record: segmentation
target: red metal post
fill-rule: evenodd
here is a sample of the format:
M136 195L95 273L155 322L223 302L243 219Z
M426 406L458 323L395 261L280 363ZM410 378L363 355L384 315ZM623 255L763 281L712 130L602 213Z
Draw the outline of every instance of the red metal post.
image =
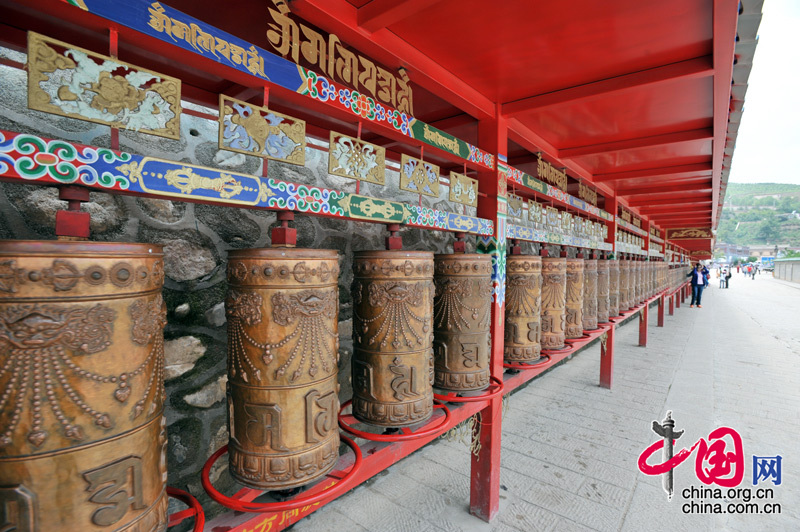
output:
M671 294L668 299L669 299L669 309L668 311L670 316L674 315L675 295Z
M646 302L640 312L639 335L639 346L643 346L646 347L647 343L647 332L649 312L649 306Z
M480 434L473 434L480 444L479 454L471 457L470 513L488 522L499 512L500 478L502 397L497 397L489 402L488 406L481 411ZM507 209L505 195L505 174L495 170L480 170L478 174L479 192L487 194L478 203L478 216L496 220L495 244L498 261L505 261L505 214ZM491 375L502 380L503 371L504 307L505 280L504 269L498 268L493 282L502 289L494 295L492 309L491 338ZM508 141L507 121L497 111L497 119L480 120L478 130L478 144L492 153L506 154Z
M614 347L615 325L611 324L607 329L605 336L605 342L601 336L601 355L600 374L599 385L604 388L611 389L613 380L613 365Z
M662 293L658 298L658 308L657 327L664 327L665 315L665 295Z

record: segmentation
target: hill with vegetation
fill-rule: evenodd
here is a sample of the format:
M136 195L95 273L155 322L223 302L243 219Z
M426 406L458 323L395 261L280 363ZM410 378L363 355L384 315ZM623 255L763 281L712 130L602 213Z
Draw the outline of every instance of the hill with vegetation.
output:
M745 184L737 183L728 183L724 205L717 233L717 242L722 242L741 245L762 245L785 244L792 246L800 246L800 185L768 183Z

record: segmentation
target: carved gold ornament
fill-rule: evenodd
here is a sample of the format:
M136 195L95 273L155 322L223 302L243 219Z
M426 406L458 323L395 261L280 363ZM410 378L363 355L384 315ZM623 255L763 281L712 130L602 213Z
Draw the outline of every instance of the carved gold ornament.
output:
M114 127L176 139L180 139L180 80L151 71L56 40L29 31L28 36L28 104L29 108L57 115L89 121Z
M219 96L219 148L264 158L278 160L301 166L305 164L305 149L306 145L305 132L306 128L303 120L298 119L222 95Z
M381 185L385 185L385 148L367 143L355 138L331 131L330 136L329 161L328 172L333 175L365 181Z
M438 166L410 156L403 153L401 157L400 178L400 189L428 196L438 197L439 193L439 174L440 170Z

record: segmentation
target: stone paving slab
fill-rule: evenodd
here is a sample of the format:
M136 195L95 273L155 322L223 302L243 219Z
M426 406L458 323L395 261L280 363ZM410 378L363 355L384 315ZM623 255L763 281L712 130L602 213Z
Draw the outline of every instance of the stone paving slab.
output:
M762 275L753 280L734 276L730 289L709 288L704 295L702 309L690 309L687 304L666 317L666 328L656 328L656 307L652 307L647 349L638 347L638 321L631 321L616 331L614 389L598 388L599 344L591 347L512 394L503 422L500 514L489 524L468 514L470 454L464 444L440 439L293 526L293 532L366 531L538 532L732 530L800 530L800 479L796 465L800 456L800 298L800 287ZM673 411L677 429L686 430L675 446L687 447L719 426L729 426L739 431L744 445L745 475L741 487L752 487L752 454L784 456L782 486L774 486L774 501L781 504L780 515L684 514L683 488L702 486L694 474L694 454L675 471L676 494L670 502L661 486L661 478L642 475L636 466L641 451L657 439L649 424L664 417L667 408Z

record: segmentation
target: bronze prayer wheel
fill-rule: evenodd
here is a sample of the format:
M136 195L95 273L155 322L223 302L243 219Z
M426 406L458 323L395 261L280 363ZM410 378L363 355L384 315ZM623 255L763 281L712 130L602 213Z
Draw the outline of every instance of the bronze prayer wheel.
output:
M593 330L597 329L598 289L598 267L596 259L584 259L584 266L583 300L582 313L582 330Z
M433 280L433 254L429 252L393 250L389 251L364 251L355 253L354 261L353 300L353 329L354 351L352 360L353 390L353 415L360 421L381 426L398 427L410 425L427 420L432 415L434 372L432 314L434 289Z
M542 342L541 338L542 258L537 256L521 255L508 255L506 265L507 272L504 350L504 360L509 363L530 363L538 361L541 356Z
M607 261L608 265L609 300L609 317L619 316L620 311L619 279L620 277L620 261L614 259L610 259Z
M483 254L448 254L434 256L434 280L435 286L434 309L434 328L435 386L445 390L456 391L481 390L489 384L490 372L490 333L492 282L491 277L492 271L491 256Z
M628 276L628 304L631 309L636 306L638 302L637 286L638 284L638 262L634 260L628 260L629 267Z
M542 349L562 349L565 345L566 295L566 277L567 259L555 257L543 257L542 263L541 320L541 343Z
M580 258L572 259L568 257L566 267L566 314L565 335L567 339L576 339L582 337L583 333L583 311L584 259Z
M630 307L629 302L629 283L630 265L629 261L623 259L618 261L619 263L618 291L619 295L619 313L627 311Z
M0 529L8 531L163 531L167 528L166 461L166 422L163 415L164 385L163 329L167 312L161 294L164 276L162 248L158 245L72 241L1 241L0 250Z
M234 479L247 486L267 490L286 489L304 485L325 475L336 464L339 449L338 412L338 256L334 250L284 248L237 249L229 252L227 272L229 287L225 303L228 326L228 384L229 470Z
M609 300L610 286L609 261L604 259L597 260L597 321L601 323L607 323L609 319Z

